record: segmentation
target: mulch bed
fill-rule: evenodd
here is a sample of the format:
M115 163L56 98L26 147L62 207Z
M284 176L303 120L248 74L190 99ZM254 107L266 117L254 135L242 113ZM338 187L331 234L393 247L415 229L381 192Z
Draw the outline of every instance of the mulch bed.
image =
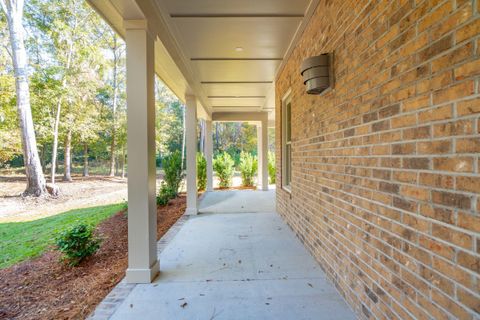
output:
M35 259L23 262L6 269L0 270L0 319L84 319L92 312L95 307L111 290L124 277L127 266L127 218L124 212L119 212L99 225L97 229L98 234L104 239L100 249L95 255L81 263L78 267L71 268L59 262L60 256L57 251L51 250ZM167 206L157 208L157 234L159 240L185 211L186 203L186 196L182 195L178 198L170 201Z

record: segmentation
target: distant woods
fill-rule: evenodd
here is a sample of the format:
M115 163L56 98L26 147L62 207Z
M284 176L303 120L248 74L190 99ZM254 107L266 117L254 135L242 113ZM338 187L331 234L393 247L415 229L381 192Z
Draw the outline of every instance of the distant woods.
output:
M84 175L99 174L124 177L127 173L128 157L126 122L126 50L124 41L92 10L84 0L29 0L0 0L0 168L23 168L27 177L26 195L40 196L52 189L59 178L70 182L73 172ZM184 106L157 78L156 85L156 135L157 165L161 166L164 157L178 150L184 156ZM256 127L245 123L215 123L213 127L213 140L215 153L228 152L238 165L241 151L256 154ZM199 150L204 151L205 122L198 121Z
M29 185L26 194L39 195L45 193L45 174L49 174L48 181L54 185L59 173L63 175L62 179L68 181L72 180L72 170L80 166L82 175L87 176L92 172L89 167L93 165L96 173L125 176L128 153L126 146L125 44L97 14L82 0L33 0L26 3L18 0L0 0L1 7L0 18L0 167L25 167ZM157 81L157 149L161 155L182 148L183 106L164 85Z

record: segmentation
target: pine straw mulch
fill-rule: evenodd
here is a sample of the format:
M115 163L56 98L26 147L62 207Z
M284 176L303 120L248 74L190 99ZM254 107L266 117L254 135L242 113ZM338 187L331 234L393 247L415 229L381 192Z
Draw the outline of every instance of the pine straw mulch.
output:
M96 306L124 276L127 265L127 218L124 212L119 212L100 224L97 229L97 233L104 239L98 252L93 256L85 261L78 267L70 268L59 262L59 253L53 250L48 251L38 258L20 263L6 269L0 270L0 319L84 319L91 313ZM158 239L166 233L169 229L185 211L186 203L186 197L182 194L179 198L172 200L166 207L158 207L157 214L157 235Z

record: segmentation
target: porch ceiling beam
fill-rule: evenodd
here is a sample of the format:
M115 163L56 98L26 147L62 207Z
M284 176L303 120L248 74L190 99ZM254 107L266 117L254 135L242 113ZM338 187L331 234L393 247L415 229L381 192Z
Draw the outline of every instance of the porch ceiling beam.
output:
M305 16L302 14L170 14L170 18L302 18Z
M273 81L202 81L201 84L269 84L273 83Z
M236 108L262 108L262 106L238 106L234 105L228 106L222 105L224 106L213 106L213 108L231 108L229 109Z
M203 58L191 58L191 61L281 61L284 59L282 58L235 58L214 58L207 57Z
M234 99L251 98L264 98L267 96L208 96L209 99L223 98L224 99Z
M212 112L212 121L226 122L253 121L268 121L268 112Z

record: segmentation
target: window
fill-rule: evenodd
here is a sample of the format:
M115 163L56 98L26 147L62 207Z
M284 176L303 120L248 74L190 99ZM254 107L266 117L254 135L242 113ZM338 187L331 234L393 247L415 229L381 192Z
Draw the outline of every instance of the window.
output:
M291 99L289 94L287 92L286 98L283 99L282 106L282 163L282 185L284 189L290 190L291 177L291 139Z

